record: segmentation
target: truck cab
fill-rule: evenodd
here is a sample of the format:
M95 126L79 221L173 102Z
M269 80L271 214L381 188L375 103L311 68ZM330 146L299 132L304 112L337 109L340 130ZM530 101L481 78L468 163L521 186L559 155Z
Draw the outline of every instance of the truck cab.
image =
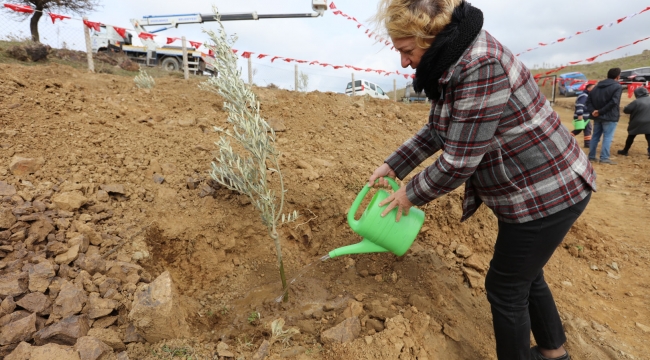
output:
M92 30L91 39L91 46L94 54L95 53L107 51L116 47L120 48L124 45L132 45L132 40L133 36L130 32L126 32L126 37L123 37L117 33L113 27L102 24L100 27L100 31L98 32Z

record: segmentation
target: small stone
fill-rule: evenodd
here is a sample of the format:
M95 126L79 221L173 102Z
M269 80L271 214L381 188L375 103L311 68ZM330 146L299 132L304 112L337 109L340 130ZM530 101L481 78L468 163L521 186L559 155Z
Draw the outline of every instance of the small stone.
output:
M321 341L323 344L344 343L350 342L357 338L360 334L361 328L360 319L356 318L349 318L334 327L324 331L321 334Z
M14 321L1 327L0 332L0 346L17 343L23 341L29 341L34 333L36 332L36 314L32 313L30 316Z
M117 194L126 195L126 191L125 190L124 185L118 184L111 184L107 185L100 185L100 189L110 194L113 193L113 194Z
M100 328L92 328L88 331L87 335L92 336L100 340L110 347L116 351L122 351L126 350L126 346L122 341L119 335L116 331L111 328L102 329Z
M261 360L265 359L269 352L271 345L268 340L264 340L253 357L252 359L255 360Z
M367 345L371 345L373 341L373 337L371 336L365 336L364 339Z
M109 196L108 192L107 192L103 190L99 190L96 195L97 200L102 202L106 202L110 200L110 196Z
M11 210L12 209L2 208L4 209L0 209L0 229L10 229L17 221L16 217Z
M598 271L599 270L598 266L594 265L592 265L591 264L590 269L594 271Z
M444 324L443 331L443 333L453 340L457 342L459 342L461 338L457 331L448 324Z
M113 353L113 349L104 343L100 340L94 337L90 336L84 336L79 338L74 346L74 348L79 354L81 360L92 360L105 359L109 357Z
M569 287L573 286L571 282L569 281L562 281L561 284L565 286Z
M19 296L23 294L27 291L28 287L28 274L25 272L12 272L14 273L4 274L0 277L0 297L12 296L15 297Z
M214 188L207 184L204 184L200 186L200 190L198 196L201 198L203 198L207 196L211 196L216 192Z
M483 263L479 260L478 256L474 255L470 255L469 257L464 260L463 264L467 267L474 269L480 272L481 272L485 271L485 267Z
M462 244L457 247L455 252L456 252L457 255L463 258L467 258L471 256L472 254L472 252L470 248Z
M188 177L187 180L187 185L188 189L193 190L197 189L197 188L200 183L200 181L201 180L190 177Z
M16 190L14 186L2 181L0 181L0 196L12 196L16 194Z
M68 192L64 193L58 194L52 198L52 202L56 205L58 209L72 212L77 210L87 203L89 200L80 193L76 192Z
M39 315L47 315L50 313L52 304L50 300L47 296L42 293L38 292L34 292L26 295L23 298L16 302L17 305L30 312L35 313Z
M46 161L42 158L25 158L17 156L14 156L10 164L10 170L13 174L17 176L21 176L25 175L32 174L39 170Z
M182 118L184 119L179 119L178 122L179 126L184 127L188 127L193 126L196 124L196 120L193 118Z
M229 347L226 343L222 342L219 342L217 345L217 352L220 357L227 357L231 358L235 356L234 355L230 350L229 352Z
M607 332L607 328L606 328L602 325L596 322L597 321L592 321L592 325L591 323L592 328L598 332Z
M483 289L484 287L484 281L485 283L483 276L474 270L464 267L463 266L462 270L471 287L477 289Z
M647 326L643 324L636 322L635 325L641 330L645 333L650 333L650 326Z
M162 184L165 180L165 179L162 175L158 174L155 174L154 173L153 178L154 183L158 184Z
M79 254L80 245L74 245L65 253L56 256L55 261L58 264L69 264L77 259L77 258Z
M34 341L36 345L41 345L52 342L63 345L74 345L77 341L77 339L87 335L89 331L89 322L86 315L81 315L77 316L72 316L65 318L60 321L40 330L34 334Z

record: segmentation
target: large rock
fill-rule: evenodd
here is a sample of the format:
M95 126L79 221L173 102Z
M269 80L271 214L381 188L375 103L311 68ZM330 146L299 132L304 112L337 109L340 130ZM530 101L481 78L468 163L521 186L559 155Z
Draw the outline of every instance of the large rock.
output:
M28 288L28 272L12 272L14 273L4 274L0 277L0 297L12 296L16 297L26 292Z
M8 229L12 227L17 221L17 220L11 209L6 208L2 208L1 210L0 208L0 229Z
M51 360L55 359L76 360L80 360L78 352L72 348L67 346L63 346L53 343L42 346L36 346L31 348L30 360Z
M39 315L46 315L50 314L51 310L51 302L49 297L39 292L35 292L26 295L15 304L30 312L35 313Z
M321 341L323 344L344 343L350 342L356 339L359 335L361 330L361 326L359 318L353 317L355 318L349 318L340 323L340 324L321 333Z
M113 349L100 340L94 337L90 336L85 336L78 339L76 344L75 344L74 348L79 354L81 360L107 360L113 352Z
M56 275L53 264L48 261L43 261L37 264L36 264L29 269L29 291L34 292L45 292Z
M7 296L0 304L0 317L2 317L13 312L16 308L16 304L12 296Z
M11 161L10 166L10 170L13 174L17 176L21 176L25 175L32 174L39 170L45 162L43 158L25 158L17 156L14 156Z
M22 342L18 344L18 345L11 353L4 358L6 360L30 360L31 356L31 353L32 345L26 342Z
M5 345L17 343L30 340L36 331L36 314L31 314L31 315L3 326L0 331L0 345Z
M54 324L40 330L34 334L34 341L36 345L40 345L51 342L63 345L74 345L80 337L86 336L90 328L88 317L85 315L81 315L77 316L70 316Z
M462 270L469 283L472 288L479 289L484 289L485 279L479 273L472 269L463 266Z
M94 230L91 226L83 222L79 221L74 221L73 224L79 233L80 233L87 237L90 243L91 244L96 246L101 244L102 240L101 235Z
M63 283L56 299L52 313L56 316L63 318L67 317L71 315L77 314L82 310L88 299L86 293L82 287L67 281Z
M186 316L181 305L181 301L172 281L169 272L164 272L150 284L144 285L135 293L132 308L129 314L129 318L138 329L148 342L154 343L166 339L181 338L189 336L189 327L186 320Z
M108 193L112 193L117 194L126 195L126 192L123 184L109 184L107 185L100 185L100 189Z
M141 266L127 262L115 261L106 273L106 276L118 279L124 284L132 284L136 285L140 279L140 275L144 269Z
M75 211L77 210L88 202L88 199L78 192L65 192L56 195L52 197L52 201L60 210L69 211Z

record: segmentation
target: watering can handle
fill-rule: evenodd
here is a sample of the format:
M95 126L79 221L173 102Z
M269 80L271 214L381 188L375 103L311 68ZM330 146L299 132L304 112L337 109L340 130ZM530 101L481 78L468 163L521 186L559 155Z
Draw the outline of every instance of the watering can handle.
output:
M367 183L360 192L357 197L354 201L348 213L348 222L351 228L356 232L358 225L358 221L354 218L356 213L364 198L369 191L370 187ZM395 192L399 189L399 186L395 180L389 177L384 177L389 183Z

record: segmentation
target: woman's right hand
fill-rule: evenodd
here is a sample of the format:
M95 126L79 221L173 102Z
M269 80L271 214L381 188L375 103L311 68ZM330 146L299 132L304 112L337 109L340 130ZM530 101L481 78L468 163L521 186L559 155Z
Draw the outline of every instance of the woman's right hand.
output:
M396 174L390 167L387 163L384 163L374 171L372 175L370 176L368 185L372 187L374 186L385 187L389 187L388 181L382 178L386 176L390 177L394 179L396 178ZM377 181L377 183L374 182Z

